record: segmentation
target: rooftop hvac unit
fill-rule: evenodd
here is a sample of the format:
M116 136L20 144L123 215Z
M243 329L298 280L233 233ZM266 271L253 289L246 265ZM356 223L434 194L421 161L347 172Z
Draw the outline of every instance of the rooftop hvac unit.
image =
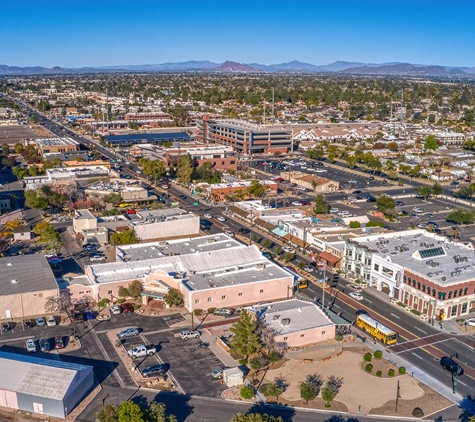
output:
M261 263L259 264L257 264L256 267L257 270L264 270L266 266L264 265L266 264Z
M161 247L164 247L168 245L168 242L164 241L161 241L157 244Z
M178 273L174 275L174 279L183 279L184 277L184 275L179 273Z
M284 325L285 326L290 324L290 318L285 318L281 320L282 325Z

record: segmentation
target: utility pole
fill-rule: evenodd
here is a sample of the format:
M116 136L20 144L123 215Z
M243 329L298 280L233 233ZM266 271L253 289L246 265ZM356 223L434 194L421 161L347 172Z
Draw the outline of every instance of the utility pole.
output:
M108 88L106 88L106 124L107 134L109 134L109 117L108 100Z
M398 379L397 386L397 391L396 395L395 410L397 414L398 405L398 401L400 397L400 382Z
M272 87L272 126L274 123L274 116L275 118L274 111L275 104L274 99L275 101L274 92L274 87Z

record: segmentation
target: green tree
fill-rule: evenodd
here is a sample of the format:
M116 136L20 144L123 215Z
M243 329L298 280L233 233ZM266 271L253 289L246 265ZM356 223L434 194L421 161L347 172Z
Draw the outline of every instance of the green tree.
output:
M128 289L129 295L135 298L138 298L140 295L143 289L143 287L142 283L138 280L134 280L129 284Z
M252 386L248 385L242 385L240 390L240 394L242 398L246 399L250 399L254 397L254 391Z
M139 405L131 401L126 401L121 403L118 410L118 422L145 422L144 415L143 411Z
M443 187L437 182L435 182L432 187L432 194L438 196L436 195L441 195L443 192Z
M435 136L433 135L428 135L425 139L424 143L424 147L426 150L430 150L434 151L438 149L439 147L439 145Z
M193 161L190 154L185 154L180 157L178 161L177 176L180 181L187 184L191 182L194 169Z
M46 244L46 249L51 250L57 253L61 250L62 242L59 234L48 222L41 221L33 229L34 233L40 236L40 241Z
M358 163L358 159L357 156L353 155L347 155L345 159L345 161L347 165L350 169L353 169L356 165Z
M386 213L389 211L393 210L395 207L395 203L394 199L387 195L383 194L376 198L376 205L378 210L384 213Z
M260 349L261 345L259 339L259 335L257 331L257 322L253 319L251 317L247 310L243 309L240 315L240 320L234 324L229 330L234 334L229 343L232 350L238 353L246 358Z
M475 222L475 213L471 211L465 211L460 209L454 211L450 213L449 214L446 219L449 222L453 222L457 224L471 224Z
M360 228L361 226L360 222L356 221L350 221L349 223L349 227L353 229Z
M37 209L41 209L46 210L49 206L47 199L40 195L38 193L36 190L27 190L24 192L25 200L25 205L29 208Z
M261 184L258 179L253 179L249 187L247 189L247 194L255 198L261 197L265 192L266 190L266 186Z
M322 399L326 402L325 406L328 407L330 407L330 402L334 400L337 394L337 391L334 389L326 385L326 386L323 387L321 391Z
M10 146L8 144L4 143L3 145L2 143L2 156L3 154L6 158L10 153L11 152L10 150Z
M149 177L153 180L156 181L162 178L166 171L166 167L164 162L160 160L151 160L146 158L142 158L139 160L139 164L142 169L144 176Z
M416 195L422 196L425 200L426 199L432 195L433 191L433 189L429 186L423 185L425 186L419 186L415 188L415 191Z
M311 383L307 381L303 381L299 383L300 397L304 400L305 400L306 405L310 401L315 399L317 395L317 390L315 386Z
M323 149L319 148L320 147L316 147L306 151L306 155L307 157L312 159L319 160L323 158L324 157L324 153Z
M324 194L317 194L314 201L315 203L314 208L314 212L317 214L326 214L329 212L330 206L323 195Z
M122 199L121 195L113 192L112 193L104 195L103 199L105 203L109 203L114 205L122 201Z
M164 300L167 305L180 307L184 305L184 302L183 295L178 289L174 288L170 288L168 292L164 297Z
M18 180L23 180L24 178L28 176L28 171L26 168L20 167L16 167L12 169L12 173L16 176Z
M134 244L138 243L138 239L134 230L133 229L129 229L123 232L115 232L111 234L110 238L112 243L116 245L121 245Z
M23 152L24 148L23 144L19 143L16 143L14 147L15 151L17 154L21 154Z
M164 403L159 403L155 401L151 402L149 408L145 412L145 416L146 422L177 422L177 418L173 415L166 413L166 407Z
M275 382L270 382L272 383L267 384L266 389L266 395L274 397L278 400L278 397L283 393L283 389Z
M96 414L96 419L100 422L118 422L119 418L119 410L118 406L110 404L103 406L103 408L97 413Z

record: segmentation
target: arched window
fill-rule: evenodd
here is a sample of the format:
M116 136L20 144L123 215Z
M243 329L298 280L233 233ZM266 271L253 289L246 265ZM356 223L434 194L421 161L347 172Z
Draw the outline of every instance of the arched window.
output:
M439 300L443 300L445 295L443 292L439 292L438 294Z
M418 281L417 286L418 290L422 289L421 288L421 283L419 282Z
M433 289L432 291L433 297L436 297L437 292L436 289Z
M451 299L452 295L452 291L449 291L448 295L448 299Z
M410 276L407 280L409 285L411 284L411 279Z
M413 280L412 283L413 283L413 287L417 286L416 285L416 280Z
M463 291L462 287L459 291L459 296L462 296Z
M422 290L425 294L426 290L426 286L424 283L422 286Z
M431 293L431 289L429 285L427 288L427 292L429 296Z
M468 291L468 287L467 286L464 290L464 295L467 295Z
M458 291L456 290L454 290L453 295L454 298L458 296L457 295Z
M403 277L403 281L405 284L407 280L407 276L405 274Z

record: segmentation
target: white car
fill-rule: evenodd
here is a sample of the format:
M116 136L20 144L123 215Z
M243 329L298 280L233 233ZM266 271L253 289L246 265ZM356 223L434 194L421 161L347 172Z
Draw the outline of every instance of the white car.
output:
M307 265L303 268L304 270L304 271L308 272L312 272L314 271L314 267L310 266L311 265Z
M470 326L475 327L475 318L469 318L465 320L465 324Z
M316 169L315 171L318 173L324 173L328 171L324 169L323 169Z
M37 347L34 339L27 339L26 342L26 349L27 353L34 353L37 351Z
M228 230L224 232L227 236L232 237L233 237L236 235L231 231Z
M352 184L357 184L357 181L355 180L349 180L349 183Z
M361 289L360 285L356 284L350 284L346 287L351 290L355 292L361 292L362 289Z
M302 206L301 202L297 201L293 201L292 204L294 206L298 206L298 207Z
M213 217L211 214L207 213L208 214L204 214L204 217L208 219L214 218Z
M217 220L221 222L225 222L226 220L226 218L222 216L218 216L217 219Z
M181 332L180 335L182 339L187 340L191 338L199 338L201 334L199 331L195 330L185 330Z
M284 246L286 247L283 247L283 251L287 253L291 253L294 254L297 252L294 249L288 246Z
M122 310L120 306L116 304L114 305L110 308L111 313L115 315L121 314L122 312Z
M57 325L56 318L55 320L54 316L47 316L46 318L46 322L47 326L52 327L50 326L55 326Z
M339 208L330 208L330 213L338 213L340 211Z
M352 298L356 300L361 301L363 300L363 297L361 293L357 292L351 292L350 291L349 296Z
M419 207L415 207L414 206L413 211L417 213L422 213L423 211L423 209Z

